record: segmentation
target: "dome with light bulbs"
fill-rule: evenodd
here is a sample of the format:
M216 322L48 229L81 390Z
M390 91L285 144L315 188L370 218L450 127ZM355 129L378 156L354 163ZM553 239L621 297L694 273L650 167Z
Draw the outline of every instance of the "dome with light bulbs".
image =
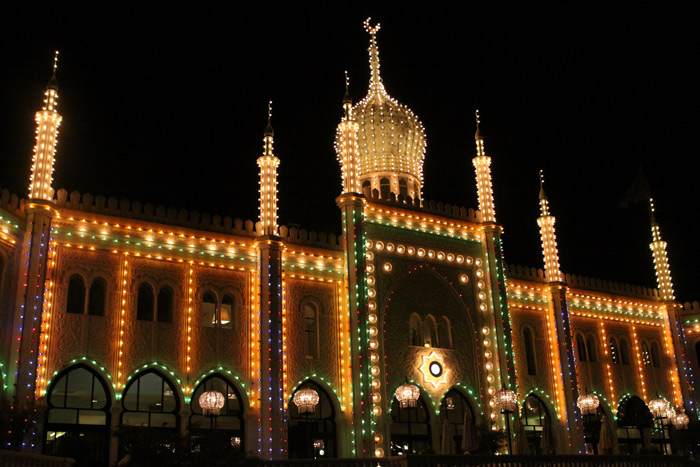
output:
M353 116L359 127L358 134L359 156L358 167L359 177L363 187L368 186L387 196L388 192L420 199L423 180L423 165L426 142L423 126L416 115L407 107L388 95L381 78L376 35L380 25L370 26L369 19L365 22L365 27L370 34L370 45L369 50L371 75L368 95L353 107Z

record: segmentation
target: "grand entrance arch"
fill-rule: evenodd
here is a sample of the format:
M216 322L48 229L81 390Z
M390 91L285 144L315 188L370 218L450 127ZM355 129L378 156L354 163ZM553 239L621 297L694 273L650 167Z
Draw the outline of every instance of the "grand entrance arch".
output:
M337 440L336 415L333 402L325 389L313 381L308 380L297 388L288 404L289 414L288 432L289 436L289 459L310 459L333 458L337 457ZM316 405L311 408L298 407L294 401L297 394L305 394L312 395L312 393L301 391L314 391L318 397Z

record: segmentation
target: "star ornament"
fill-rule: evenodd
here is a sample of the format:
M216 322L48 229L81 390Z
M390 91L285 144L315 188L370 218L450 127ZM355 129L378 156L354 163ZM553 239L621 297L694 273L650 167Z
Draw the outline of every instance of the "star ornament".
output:
M444 358L433 351L428 355L422 356L422 363L419 369L422 372L424 381L432 384L434 388L438 388L442 384L447 384L447 376L451 370L445 367Z

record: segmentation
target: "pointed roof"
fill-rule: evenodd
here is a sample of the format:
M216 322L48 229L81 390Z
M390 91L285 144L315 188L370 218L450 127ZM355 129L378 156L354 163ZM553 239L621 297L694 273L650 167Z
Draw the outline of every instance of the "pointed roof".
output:
M269 136L273 137L274 135L274 131L271 125L271 115L272 101L270 100L268 104L268 118L266 127L264 133L265 138Z
M57 91L58 91L58 83L56 78L56 74L58 61L58 57L59 51L55 51L54 62L53 67L52 76L47 86L47 89L51 89Z

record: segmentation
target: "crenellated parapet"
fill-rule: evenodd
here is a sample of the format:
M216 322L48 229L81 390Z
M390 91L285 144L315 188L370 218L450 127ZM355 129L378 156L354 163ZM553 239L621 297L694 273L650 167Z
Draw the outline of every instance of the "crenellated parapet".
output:
M431 201L422 202L417 198L398 196L393 193L389 193L386 197L382 198L378 190L372 190L366 187L364 190L364 197L376 204L383 204L389 206L402 207L406 207L414 211L475 222L479 222L481 218L479 211L472 209L446 203Z

